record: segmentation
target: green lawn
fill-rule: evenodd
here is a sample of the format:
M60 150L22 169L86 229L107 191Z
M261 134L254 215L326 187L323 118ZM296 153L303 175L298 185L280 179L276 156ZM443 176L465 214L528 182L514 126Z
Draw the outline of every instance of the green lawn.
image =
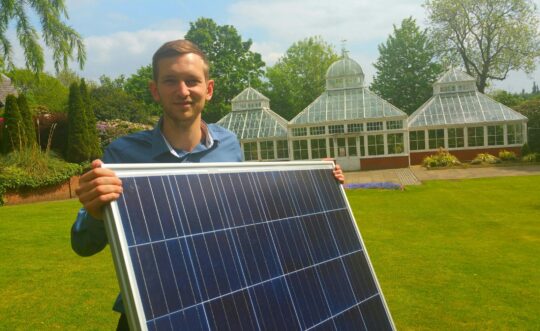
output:
M540 327L540 204L540 176L428 182L419 187L409 187L404 191L348 190L349 199L397 327L401 330L505 330L509 329L532 330ZM69 231L79 203L71 201L0 207L0 330L109 330L115 328L117 315L110 310L118 289L109 251L89 258L78 257L70 250Z
M540 323L540 176L528 177L512 177L455 181L432 181L417 187L407 187L406 191L349 191L348 196L383 291L397 327L401 330L539 330Z

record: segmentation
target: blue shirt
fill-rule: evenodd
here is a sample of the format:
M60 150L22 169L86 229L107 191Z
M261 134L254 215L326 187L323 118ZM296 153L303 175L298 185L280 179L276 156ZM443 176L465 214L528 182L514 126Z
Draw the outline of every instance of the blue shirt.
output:
M161 133L161 119L154 129L139 132L122 137L114 141L106 148L102 159L105 164L110 163L164 163L201 162L238 162L242 160L242 156L239 143L235 135L231 132L217 125L203 123L201 128L206 138L190 152L173 149ZM108 242L103 221L95 219L88 214L85 209L81 208L71 230L71 242L73 250L81 256L90 256L103 250ZM113 309L120 312L125 312L119 295Z

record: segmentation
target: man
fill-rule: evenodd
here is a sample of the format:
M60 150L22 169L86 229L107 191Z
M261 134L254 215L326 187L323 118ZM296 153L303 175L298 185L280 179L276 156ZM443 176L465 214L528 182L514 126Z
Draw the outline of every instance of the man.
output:
M239 142L234 134L217 125L205 123L200 117L206 102L211 99L215 82L209 78L209 65L205 54L194 44L186 40L176 40L166 43L157 50L153 57L153 79L149 87L153 97L163 108L163 116L153 130L143 131L117 139L106 148L103 159L107 163L169 163L192 162L239 162L242 158ZM82 256L90 256L102 250L108 244L103 221L103 206L118 198L122 192L122 183L112 170L101 168L102 161L96 159L92 164L92 169L80 178L79 187L76 192L83 207L79 212L71 232L71 239L73 250ZM127 321L123 313L117 326L119 330L128 329ZM341 168L337 165L333 174L342 183L344 178ZM124 313L120 295L114 304L114 310Z

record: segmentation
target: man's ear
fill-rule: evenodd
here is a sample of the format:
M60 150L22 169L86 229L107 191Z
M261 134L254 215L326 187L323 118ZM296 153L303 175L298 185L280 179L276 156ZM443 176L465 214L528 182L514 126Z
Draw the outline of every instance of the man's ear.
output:
M157 87L157 83L155 81L151 80L148 85L150 92L154 100L159 103L160 102L160 98Z
M208 80L207 83L207 90L206 101L208 101L212 98L214 87L214 81L212 80Z

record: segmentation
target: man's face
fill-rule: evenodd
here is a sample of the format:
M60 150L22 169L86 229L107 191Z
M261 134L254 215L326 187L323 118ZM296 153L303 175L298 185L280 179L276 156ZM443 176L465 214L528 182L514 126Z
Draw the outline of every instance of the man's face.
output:
M205 105L206 101L211 99L213 91L214 82L211 80L206 80L204 70L205 66L204 62L200 56L192 53L188 53L180 56L161 59L158 63L158 76L157 81L150 82L150 90L155 101L161 104L164 112L164 120L173 122L182 125L188 125L200 117Z

